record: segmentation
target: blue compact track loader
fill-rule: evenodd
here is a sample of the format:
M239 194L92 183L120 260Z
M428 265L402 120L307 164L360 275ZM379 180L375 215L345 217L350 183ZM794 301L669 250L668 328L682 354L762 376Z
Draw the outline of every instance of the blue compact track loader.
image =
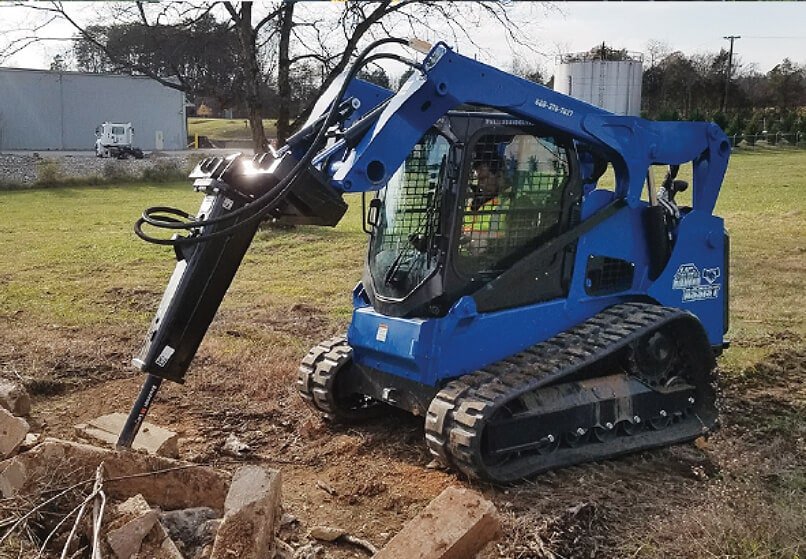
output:
M345 193L363 193L363 220L369 241L364 274L353 293L354 312L346 335L317 344L302 360L297 379L299 394L327 419L357 421L394 406L424 418L426 443L434 456L471 477L507 484L549 469L694 439L718 426L711 376L728 327L728 237L721 218L712 215L731 151L726 137L716 124L700 122L656 122L616 115L460 55L443 43L423 49L422 42L390 38L374 42L320 98L305 125L278 150L258 155L204 159L190 175L204 199L196 216L168 207L148 208L134 226L140 238L175 247L177 264L135 365L148 376L118 443L129 446L163 379L181 382L261 222L334 226L346 212ZM396 93L355 78L362 67L384 57L410 65L415 71ZM692 164L691 207L677 204L675 197L689 185L676 177L683 164ZM412 46L424 55L421 60L375 50L388 43ZM170 239L152 235L154 228L176 232Z

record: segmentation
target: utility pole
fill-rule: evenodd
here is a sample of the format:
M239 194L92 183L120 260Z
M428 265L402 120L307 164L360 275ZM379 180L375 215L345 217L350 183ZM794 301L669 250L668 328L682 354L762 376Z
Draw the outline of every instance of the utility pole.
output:
M734 46L734 41L741 38L741 36L736 36L733 35L729 36L725 36L722 38L730 41L729 56L728 60L726 76L725 81L725 88L723 97L722 110L723 115L726 112L727 106L728 93L732 70L732 61Z

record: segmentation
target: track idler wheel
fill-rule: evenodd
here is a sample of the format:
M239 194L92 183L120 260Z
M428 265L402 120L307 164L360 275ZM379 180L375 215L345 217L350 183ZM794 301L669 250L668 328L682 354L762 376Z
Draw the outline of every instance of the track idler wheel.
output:
M302 398L314 409L330 421L351 422L363 420L378 416L384 407L380 402L350 389L350 369L352 365L352 349L344 337L337 337L323 342L312 348L303 360L299 368L297 387Z
M678 345L669 328L661 328L645 335L629 345L626 366L628 372L654 388L666 385L671 380L680 364L681 360Z

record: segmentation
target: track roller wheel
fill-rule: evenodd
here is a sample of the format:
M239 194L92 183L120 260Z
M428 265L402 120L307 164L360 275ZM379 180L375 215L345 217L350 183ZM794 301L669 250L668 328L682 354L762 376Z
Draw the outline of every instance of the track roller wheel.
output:
M603 426L599 424L592 429L592 436L594 440L603 443L609 442L615 439L618 435L618 431L615 425L608 423Z
M672 415L668 413L663 410L659 413L660 414L649 419L649 424L652 429L657 430L662 430L668 428L672 424L673 420Z
M344 337L336 337L319 344L310 350L300 365L297 383L297 387L301 396L312 408L321 413L328 421L353 422L377 417L384 407L375 400L365 395L351 391L349 385L349 371L352 364L352 349Z
M623 435L627 436L631 436L641 431L642 424L640 422L632 421L625 421L618 422L617 428Z
M586 430L580 427L576 431L570 432L565 434L564 438L565 442L568 447L573 448L577 447L583 444L588 440L590 432L589 430Z

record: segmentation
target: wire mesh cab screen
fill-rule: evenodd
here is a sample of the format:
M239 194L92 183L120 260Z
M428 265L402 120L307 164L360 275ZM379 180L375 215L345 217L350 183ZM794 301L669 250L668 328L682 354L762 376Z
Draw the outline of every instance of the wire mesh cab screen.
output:
M463 276L496 275L505 269L510 261L538 243L557 234L562 220L563 195L570 174L567 150L550 137L543 137L524 132L518 133L480 135L465 151L465 159L470 158L460 220L461 230L457 246L456 269Z
M412 150L408 157L380 193L381 207L370 245L369 264L375 292L382 296L393 298L403 298L433 273L438 263L438 250L437 243L441 202L440 184L450 146L447 139L435 132L428 132Z

